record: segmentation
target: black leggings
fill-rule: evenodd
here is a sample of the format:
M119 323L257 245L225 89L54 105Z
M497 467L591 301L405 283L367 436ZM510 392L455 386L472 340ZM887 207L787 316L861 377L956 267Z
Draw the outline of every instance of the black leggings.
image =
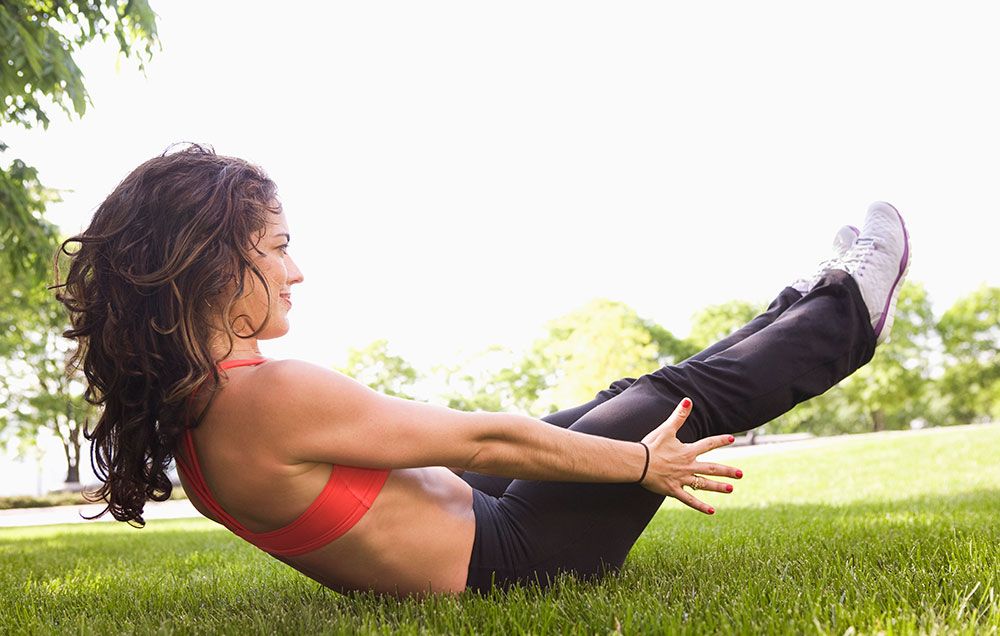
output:
M622 440L639 441L665 420L684 396L694 400L693 410L676 436L686 444L708 436L751 430L790 410L795 405L824 392L872 359L876 342L869 315L855 281L847 273L832 269L805 297L791 287L783 290L765 312L734 333L691 358L640 377L617 380L588 403L551 414L541 419L563 428ZM481 592L528 581L546 586L557 572L572 572L586 580L620 568L631 548L665 498L638 485L536 481L505 478L466 472L462 478L473 487L476 529L466 588Z

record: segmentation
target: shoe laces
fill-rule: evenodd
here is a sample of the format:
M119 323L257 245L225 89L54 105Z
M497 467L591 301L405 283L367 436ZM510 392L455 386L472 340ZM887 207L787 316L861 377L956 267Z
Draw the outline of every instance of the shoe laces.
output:
M825 260L820 262L811 281L813 285L828 271L832 269L836 269L842 266L843 260L848 252L839 253Z
M877 249L878 241L873 237L861 237L856 240L853 246L842 259L842 263L847 269L851 273L858 276L863 276L863 272L868 262L868 258L871 253Z
M837 255L820 262L813 277L818 279L826 272L837 267L842 261L842 257Z

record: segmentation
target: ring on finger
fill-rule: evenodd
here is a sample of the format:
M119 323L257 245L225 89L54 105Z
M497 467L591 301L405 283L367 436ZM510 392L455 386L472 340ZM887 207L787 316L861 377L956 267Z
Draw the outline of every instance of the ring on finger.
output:
M695 475L692 482L689 486L694 490L699 490L703 489L704 485L704 481L702 477L698 475Z

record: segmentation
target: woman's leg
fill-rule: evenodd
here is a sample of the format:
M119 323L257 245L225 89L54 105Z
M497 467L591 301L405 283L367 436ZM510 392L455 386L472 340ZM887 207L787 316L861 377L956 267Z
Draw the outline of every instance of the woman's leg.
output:
M802 297L801 293L790 287L785 287L764 312L733 333L677 365L682 366L693 361L701 361L715 354L723 351L774 322L781 314ZM595 407L623 392L636 382L636 378L624 378L615 381L609 387L596 394L595 398L584 404L558 411L540 418L544 421L563 428L569 428L579 419ZM488 475L467 471L461 477L474 488L490 495L498 497L502 495L512 481L511 478Z
M683 366L693 361L702 361L729 348L771 324L791 306L803 297L801 293L790 287L785 287L770 304L765 311L737 330L696 354L680 362L676 366ZM565 409L541 418L545 421L567 429L586 413L596 406L621 393L635 382L636 378L624 378L616 381L596 395L594 399L585 404Z
M694 408L677 436L686 443L714 434L739 432L752 429L791 409L795 404L822 393L871 359L876 344L869 313L855 281L845 272L833 269L807 294L762 329L702 359L693 358L640 377L618 395L595 406L569 427L573 430L636 442L662 423L685 395L694 399ZM493 576L498 584L537 580L544 584L557 571L573 571L586 578L619 567L664 498L634 484L588 484L514 480L500 498L475 492L476 541L470 565L469 586L475 589L487 589Z
M728 336L678 364L677 366L682 366L691 361L701 361L725 350L771 324L791 306L803 297L801 293L791 287L785 287L762 314L757 316L745 325Z
M740 328L729 335L674 366L681 367L695 361L702 361L733 346L771 324L790 307L802 298L802 294L791 287L787 287L778 294L765 311ZM615 381L608 388L599 392L593 400L582 405L561 410L541 418L544 421L567 429L584 415L598 405L618 395L635 383L636 378L624 378Z

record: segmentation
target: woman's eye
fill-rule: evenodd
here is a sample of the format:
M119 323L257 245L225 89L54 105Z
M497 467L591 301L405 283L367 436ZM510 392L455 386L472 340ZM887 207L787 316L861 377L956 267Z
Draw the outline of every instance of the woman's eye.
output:
M289 245L290 244L285 244L278 247L280 248L277 248L283 252L281 253L287 253Z

